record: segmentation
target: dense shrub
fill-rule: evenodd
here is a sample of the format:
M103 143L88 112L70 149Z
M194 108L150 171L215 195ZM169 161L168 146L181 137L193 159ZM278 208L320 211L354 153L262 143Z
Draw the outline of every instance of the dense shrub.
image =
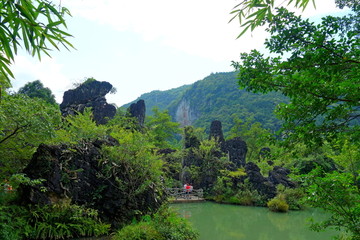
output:
M255 190L245 189L243 190L238 192L238 193L236 196L240 199L240 203L241 205L252 206L264 206L265 204L265 200L264 196L262 196Z
M236 196L233 196L229 197L227 200L226 198L226 202L227 202L231 204L241 204L242 203L238 197ZM246 205L245 203L244 205Z
M98 218L95 210L73 205L66 203L58 205L34 206L29 208L11 205L0 207L0 240L35 239L44 239L48 240L55 239L64 239L87 236L99 236L109 233L110 225L102 223Z
M30 231L31 227L27 225L27 221L25 217L28 211L24 208L19 206L8 206L2 205L4 206L0 206L0 239L3 240L13 240L22 239L22 236L26 236Z
M266 206L265 198L259 194L257 190L252 190L250 185L246 180L244 183L240 183L234 184L236 182L240 179L235 179L235 177L241 177L245 175L241 173L241 169L237 170L239 171L227 173L228 177L218 177L217 181L214 186L212 190L213 197L211 199L217 202L222 203L228 203L249 206ZM234 177L233 173L239 174Z
M302 200L305 195L304 190L301 188L285 188L281 191L278 191L284 194L285 198L285 200L289 206L289 209L292 210L299 210L303 209L303 205ZM283 185L278 185L281 186Z
M283 194L278 194L275 198L271 199L267 204L268 207L271 211L276 212L287 212L289 209L289 205L287 203Z
M110 228L109 224L102 223L98 217L98 214L96 210L68 203L40 206L33 206L30 210L30 216L29 223L33 230L29 237L31 239L62 239L89 236L100 236L108 233Z
M123 228L119 231L116 234L113 238L113 240L121 240L125 239L130 240L194 240L198 239L198 233L193 230L189 224L186 219L180 218L174 211L170 209L166 206L160 208L158 212L152 216L147 215L138 223L134 223Z
M116 240L124 239L135 240L165 240L165 239L156 229L153 223L147 221L143 221L138 223L129 225L125 227L118 232L113 239Z

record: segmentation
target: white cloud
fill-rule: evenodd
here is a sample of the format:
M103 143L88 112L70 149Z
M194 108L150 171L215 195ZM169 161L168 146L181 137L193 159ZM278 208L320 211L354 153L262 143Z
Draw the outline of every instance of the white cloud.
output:
M15 63L12 67L15 77L15 81L12 81L14 89L17 90L28 82L31 81L39 80L47 87L51 89L56 98L57 102L61 102L64 90L71 87L71 83L62 71L63 65L58 63L55 59L44 56L39 62L37 59L27 56L20 55L15 58Z
M176 0L137 0L133 1L123 0L68 0L63 2L73 13L75 17L80 16L102 24L109 25L118 31L132 31L138 33L147 41L159 41L164 44L180 50L188 54L208 58L219 61L230 60L236 59L239 53L252 49L261 47L267 35L260 29L237 40L236 37L240 32L239 23L235 20L229 24L231 10L241 0L235 1L225 0L221 1L217 0L184 0L180 1ZM306 17L327 13L335 11L335 5L333 1L316 0L316 10L310 1L309 5L304 12L297 10L298 13ZM287 1L279 0L274 6L282 6Z
M168 0L155 0L151 1L145 0L132 1L122 0L117 1L113 0L102 0L98 1L90 0L86 1L80 0L63 1L64 5L69 4L69 8L75 17L80 16L105 25L109 25L118 31L131 31L140 34L145 41L159 41L164 44L180 50L188 54L198 56L204 57L220 61L237 58L239 51L260 47L263 43L264 35L260 30L255 36L261 40L256 40L249 35L248 37L236 40L237 35L240 31L237 22L228 23L231 17L230 12L235 5L235 1L201 0L194 1L192 0L174 1Z
M158 89L177 87L201 79L212 72L221 71L232 71L230 65L232 60L238 60L239 53L262 47L266 34L262 28L257 29L252 33L248 33L236 41L237 36L240 32L239 23L235 20L229 24L231 10L240 0L136 0L132 1L124 0L61 0L63 6L68 7L74 17L67 19L70 33L76 37L72 41L77 49L70 52L64 51L52 53L53 58L44 57L41 62L28 56L20 56L16 58L16 63L12 68L17 78L13 82L15 88L22 87L27 81L41 80L45 86L50 88L55 95L58 102L62 101L63 92L72 87L72 82L91 76L101 81L107 81L111 83L118 89L118 94L109 96L119 105L131 101L143 93ZM306 17L335 11L333 1L316 0L317 4L316 10L309 6L304 13L299 12Z

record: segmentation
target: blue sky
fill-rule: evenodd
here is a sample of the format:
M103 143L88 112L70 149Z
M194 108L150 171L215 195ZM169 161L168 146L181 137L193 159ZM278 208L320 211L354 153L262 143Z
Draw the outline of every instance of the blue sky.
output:
M15 74L15 78L12 83L15 90L30 81L39 80L55 94L57 102L61 104L63 93L85 78L92 77L100 81L107 81L117 88L117 94L107 95L108 102L113 103L120 106L135 99L144 93L156 90L165 90L192 83L205 77L212 73L232 71L231 60L237 60L240 52L247 52L254 48L261 49L266 35L262 28L237 40L236 37L240 30L237 22L227 23L231 17L230 12L237 2L233 0L184 0L180 1L170 0L138 0L134 1L118 0L61 0L62 5L69 8L73 16L67 19L68 31L75 37L70 40L77 49L69 51L63 49L59 52L54 50L51 58L45 57L40 61L23 53L18 55L12 68ZM332 0L316 0L317 8L310 7L302 14L307 17L336 11Z

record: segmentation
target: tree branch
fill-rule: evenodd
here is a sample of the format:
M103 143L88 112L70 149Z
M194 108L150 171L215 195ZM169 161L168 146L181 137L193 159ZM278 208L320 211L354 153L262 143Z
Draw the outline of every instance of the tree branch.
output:
M10 138L18 134L22 129L27 127L29 124L22 126L17 126L13 131L13 132L1 140L0 139L0 144L1 144Z

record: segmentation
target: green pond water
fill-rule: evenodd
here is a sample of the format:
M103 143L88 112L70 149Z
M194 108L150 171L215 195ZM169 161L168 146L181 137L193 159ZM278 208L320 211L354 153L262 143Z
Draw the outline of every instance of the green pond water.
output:
M318 210L295 211L291 211L287 213L278 213L270 212L267 208L239 206L235 205L219 204L211 202L204 202L202 203L194 203L172 204L171 207L177 210L182 217L189 219L193 226L200 234L200 240L327 240L331 239L337 232L314 232L308 229L307 220L312 217L316 220L320 220L326 216Z

